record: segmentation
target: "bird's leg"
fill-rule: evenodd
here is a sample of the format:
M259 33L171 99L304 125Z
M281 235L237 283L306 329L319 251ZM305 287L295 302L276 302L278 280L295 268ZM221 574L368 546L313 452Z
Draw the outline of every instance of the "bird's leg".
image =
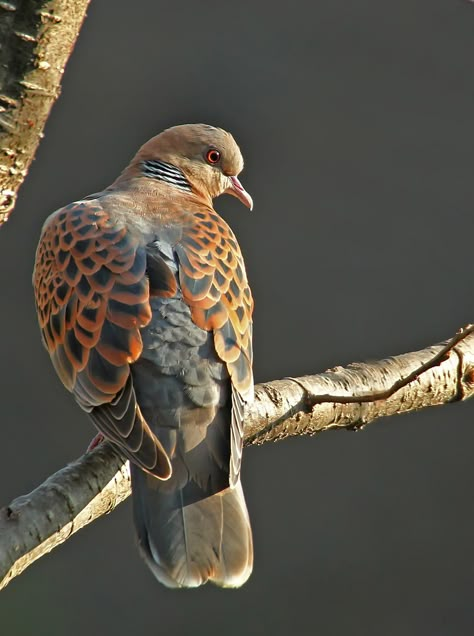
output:
M87 448L86 452L90 452L91 451L104 441L104 436L102 433L98 433L92 440Z

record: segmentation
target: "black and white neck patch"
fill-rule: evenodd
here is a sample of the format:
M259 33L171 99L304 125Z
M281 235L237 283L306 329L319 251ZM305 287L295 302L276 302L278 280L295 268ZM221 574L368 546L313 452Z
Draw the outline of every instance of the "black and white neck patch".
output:
M192 189L190 184L181 170L173 165L163 161L157 160L147 160L142 163L144 177L145 176L163 181L180 189L190 192Z

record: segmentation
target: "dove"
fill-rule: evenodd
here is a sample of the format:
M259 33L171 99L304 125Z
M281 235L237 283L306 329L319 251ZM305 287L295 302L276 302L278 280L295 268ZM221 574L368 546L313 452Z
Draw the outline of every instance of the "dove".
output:
M101 192L74 202L52 213L44 224L37 250L33 278L36 305L42 338L58 376L104 438L130 460L134 518L140 552L158 581L171 588L197 587L209 581L223 587L239 587L249 578L253 565L252 531L240 479L245 406L253 400L252 341L253 300L241 251L233 231L213 208L213 199L223 194L232 195L251 210L254 203L238 178L243 168L243 157L231 133L205 124L186 124L167 129L145 143L119 177Z

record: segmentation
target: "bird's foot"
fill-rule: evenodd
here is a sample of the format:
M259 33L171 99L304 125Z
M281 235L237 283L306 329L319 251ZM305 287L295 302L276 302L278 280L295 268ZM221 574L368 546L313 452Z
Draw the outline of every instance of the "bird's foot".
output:
M104 436L102 433L98 433L92 440L87 448L86 452L90 452L91 451L104 441Z

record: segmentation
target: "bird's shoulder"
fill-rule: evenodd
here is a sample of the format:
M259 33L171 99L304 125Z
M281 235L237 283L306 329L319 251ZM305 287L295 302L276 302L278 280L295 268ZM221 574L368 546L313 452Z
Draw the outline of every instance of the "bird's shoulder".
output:
M146 276L147 258L146 251L136 234L129 232L124 225L116 222L97 200L85 200L72 203L52 214L45 223L36 254L33 281L37 311L44 343L51 356L54 365L65 386L74 393L79 402L86 408L111 399L124 386L128 373L128 364L140 355L142 346L139 329L150 321L151 315L149 303L149 284Z

